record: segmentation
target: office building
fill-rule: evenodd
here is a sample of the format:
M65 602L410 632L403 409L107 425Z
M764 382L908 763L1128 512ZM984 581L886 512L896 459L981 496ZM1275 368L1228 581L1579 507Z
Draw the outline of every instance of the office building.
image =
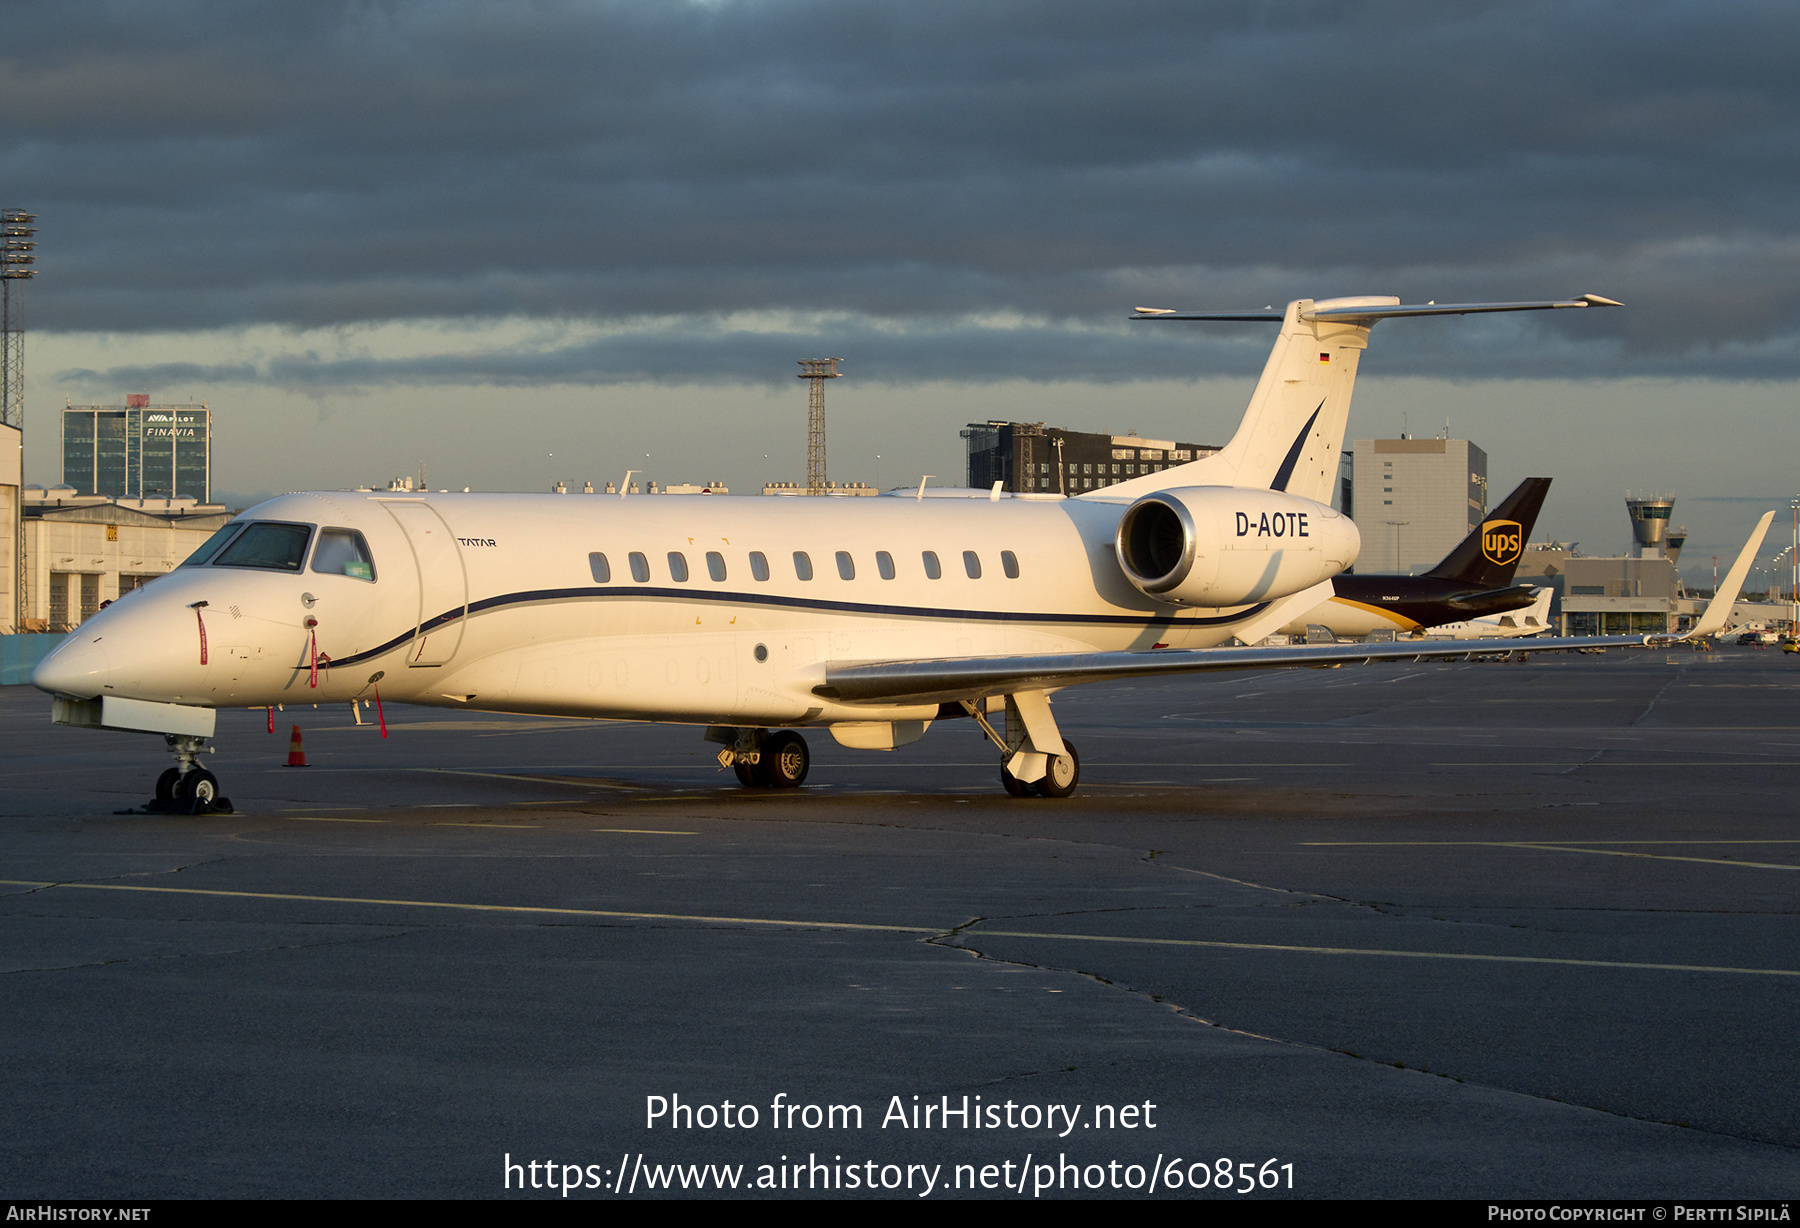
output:
M201 504L210 502L211 414L207 405L150 405L148 395L134 393L123 407L66 405L62 418L63 482L81 494L123 498L169 497L190 499Z
M997 481L1005 491L1076 495L1201 458L1220 450L1215 446L1145 438L1132 434L1119 436L1071 431L1035 423L991 421L969 425L961 434L967 445L967 485L976 489L991 489Z
M1352 474L1349 490L1340 482L1341 498L1361 532L1362 546L1355 570L1360 573L1418 573L1434 566L1480 524L1487 511L1487 455L1481 448L1466 440L1442 438L1418 439L1404 436L1398 439L1355 440L1352 451Z

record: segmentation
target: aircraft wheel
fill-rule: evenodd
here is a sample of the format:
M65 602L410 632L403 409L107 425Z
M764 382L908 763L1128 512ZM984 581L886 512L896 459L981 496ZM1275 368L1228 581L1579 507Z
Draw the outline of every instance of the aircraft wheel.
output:
M1055 798L1069 797L1075 790L1079 780L1079 759L1073 744L1064 738L1065 755L1051 757L1046 776L1034 783L1040 796Z
M193 812L202 812L218 798L220 792L217 778L206 769L196 768L180 778L174 787L175 799L193 803Z
M174 801L178 783L182 775L178 768L171 767L159 776L155 786L155 804L162 809L166 809Z
M1032 786L1020 780L1002 764L1001 771L1001 782L1006 792L1012 797L1023 797L1032 796L1034 792Z
M790 730L782 730L772 735L764 744L761 763L769 788L794 788L802 784L809 772L810 754L804 738Z
M759 788L768 787L768 782L761 762L753 765L740 761L733 761L733 770L740 784L746 788Z

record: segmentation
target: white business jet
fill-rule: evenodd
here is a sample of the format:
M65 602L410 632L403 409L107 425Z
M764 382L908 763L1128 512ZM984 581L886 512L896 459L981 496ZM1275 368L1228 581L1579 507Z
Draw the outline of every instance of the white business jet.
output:
M1424 632L1427 638L1440 637L1467 639L1535 637L1548 634L1554 589L1545 585L1537 589L1529 606L1512 611L1431 627Z
M34 671L61 724L163 734L178 762L158 781L156 807L193 810L220 803L218 781L198 762L219 708L377 700L491 711L697 724L746 787L791 787L805 780L810 754L797 728L825 728L846 747L889 749L916 740L938 718L972 717L998 748L1002 783L1010 793L1067 796L1077 785L1080 761L1054 722L1047 695L1075 683L1202 671L1463 655L1470 649L1416 644L1244 648L1331 596L1330 579L1357 559L1357 528L1329 506L1360 352L1383 318L1618 305L1592 295L1557 301L1407 306L1388 296L1295 301L1280 310L1190 314L1142 309L1136 318L1277 321L1281 330L1237 433L1222 452L1076 497L1021 493L971 498L806 499L317 492L281 496L243 512L175 571L92 616ZM1559 646L1642 644L1643 636L1555 642Z

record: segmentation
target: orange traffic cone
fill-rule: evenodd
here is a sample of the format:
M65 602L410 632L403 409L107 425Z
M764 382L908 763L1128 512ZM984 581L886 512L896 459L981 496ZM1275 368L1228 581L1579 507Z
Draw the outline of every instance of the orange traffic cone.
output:
M303 745L301 729L297 724L292 726L289 751L286 766L291 767L303 767L308 766Z

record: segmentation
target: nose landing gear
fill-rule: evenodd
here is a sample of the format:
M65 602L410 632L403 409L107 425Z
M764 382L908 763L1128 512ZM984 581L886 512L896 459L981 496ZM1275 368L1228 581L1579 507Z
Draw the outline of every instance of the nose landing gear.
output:
M232 813L233 808L228 798L222 796L217 777L199 765L197 756L205 747L205 739L197 736L168 734L164 738L179 765L166 770L157 780L153 799L142 808L149 813L191 814Z

